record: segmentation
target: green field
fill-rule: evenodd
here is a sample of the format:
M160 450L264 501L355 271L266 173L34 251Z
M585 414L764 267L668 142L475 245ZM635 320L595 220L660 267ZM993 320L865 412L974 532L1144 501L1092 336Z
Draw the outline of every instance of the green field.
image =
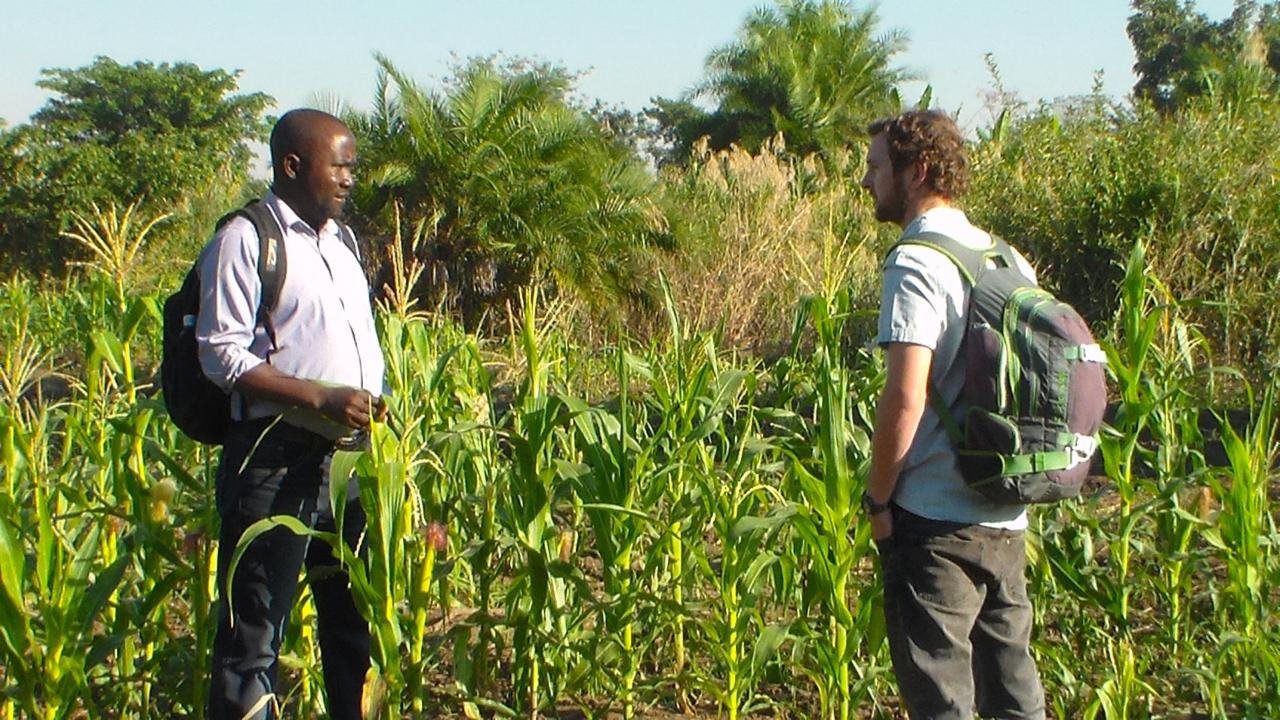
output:
M681 97L636 114L576 99L570 71L530 60L468 59L436 86L422 85L381 56L373 110L336 108L357 135L362 159L348 218L363 244L387 366L389 419L374 425L372 450L336 460L338 477L358 476L369 523L361 548L336 547L374 631L374 667L366 686L370 717L697 717L902 718L885 642L875 544L857 506L869 463L869 430L884 370L873 338L881 258L893 240L860 188L867 119L905 107L891 61L903 38L874 39L874 14L839 3L792 2L744 27L744 39L708 59L705 109ZM1140 0L1129 29L1141 66L1135 94L1123 103L1097 93L1030 106L1005 93L993 62L991 120L972 130L969 217L1025 250L1045 284L1082 311L1108 353L1111 406L1095 471L1082 498L1030 509L1027 574L1036 616L1033 644L1053 718L1280 718L1280 535L1276 529L1280 328L1280 4L1241 2L1243 20L1214 23L1177 4ZM185 438L168 420L158 390L160 308L223 213L266 189L247 172L251 144L270 126L265 95L236 95L235 73L101 59L82 69L49 71L53 110L0 133L0 719L203 717L212 633L217 525L212 486L219 453ZM304 591L284 642L280 704L288 718L325 714L312 604ZM856 56L871 70L850 80L832 58Z
M375 428L373 450L350 458L370 517L363 560L344 550L375 631L373 694L384 717L563 714L892 717L896 705L876 597L875 551L856 503L868 458L868 421L881 376L875 356L842 349L842 330L852 315L848 291L836 284L805 299L796 316L795 346L768 364L719 348L714 334L688 330L673 309L666 333L646 346L625 341L585 349L533 292L526 294L508 340L482 339L435 315L379 314L391 389L391 418ZM1273 542L1274 384L1253 394L1247 426L1201 425L1203 387L1225 373L1209 364L1188 327L1144 278L1142 255L1134 253L1109 354L1118 403L1102 447L1105 471L1083 499L1032 510L1029 575L1038 622L1034 646L1053 711L1058 717L1269 717L1280 711L1280 628L1271 610L1278 565ZM182 437L133 368L140 351L153 353L156 297L125 295L119 304L105 275L75 289L105 306L83 344L82 370L49 397L48 350L21 327L42 301L15 280L0 293L10 339L4 352L0 516L0 632L6 717L199 716L206 680L216 518L210 489L216 454ZM311 605L303 602L285 642L286 708L293 717L318 715L322 707ZM1225 447L1225 465L1209 465L1205 449L1214 441Z

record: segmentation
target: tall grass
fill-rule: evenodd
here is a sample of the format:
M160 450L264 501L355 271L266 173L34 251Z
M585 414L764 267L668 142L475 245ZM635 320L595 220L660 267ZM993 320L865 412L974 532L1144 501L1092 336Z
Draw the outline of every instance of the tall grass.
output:
M776 141L754 155L737 148L715 152L699 144L688 168L668 170L663 187L664 200L679 240L677 251L660 256L660 265L671 286L676 308L686 323L698 330L717 330L726 347L750 349L757 354L784 355L790 340L796 299L845 282L859 307L868 307L878 288L879 253L888 240L887 230L878 230L867 201L855 182L863 158L853 153L828 166L812 158L798 159L788 155Z

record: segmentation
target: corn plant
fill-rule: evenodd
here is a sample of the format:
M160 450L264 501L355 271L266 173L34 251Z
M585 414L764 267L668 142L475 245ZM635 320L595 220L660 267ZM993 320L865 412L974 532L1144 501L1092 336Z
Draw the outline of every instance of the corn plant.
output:
M1123 629L1128 630L1130 597L1134 587L1129 578L1133 548L1133 535L1145 508L1138 508L1140 462L1151 453L1140 445L1141 438L1155 417L1157 404L1161 401L1161 388L1156 386L1149 364L1155 362L1155 347L1163 310L1150 286L1155 280L1146 273L1144 245L1138 241L1130 254L1121 291L1121 306L1118 330L1122 338L1119 344L1102 341L1108 357L1108 371L1113 374L1120 397L1114 421L1102 431L1100 447L1107 476L1114 484L1121 503L1117 513L1118 532L1107 542L1115 569L1106 582L1106 608L1111 619Z
M764 481L760 474L761 456L768 446L760 443L739 444L723 472L697 476L703 501L708 504L720 556L714 559L709 553L696 555L704 575L712 579L715 596L712 616L702 623L718 672L714 678L702 677L699 683L712 694L731 720L761 708L754 692L767 662L791 636L791 621L767 622L766 615L770 592L771 572L780 562L778 537L795 512L776 489Z
M1109 640L1107 651L1110 668L1109 677L1096 690L1094 699L1084 710L1083 717L1088 720L1100 717L1112 719L1151 717L1151 698L1155 693L1155 689L1141 678L1141 669L1132 647L1127 640Z
M874 369L862 377L865 381L855 388L841 353L842 326L849 315L849 294L843 289L828 297L814 296L806 299L797 315L794 346L798 348L802 330L810 321L819 339L814 350L813 377L816 416L811 446L807 436L789 444L797 516L792 521L809 561L810 583L827 621L826 628L816 625L808 629L816 663L810 675L819 691L825 715L847 720L854 705L851 667L868 626L855 617L862 605L850 607L850 579L856 565L870 550L870 527L858 522L858 496L864 483L870 456L870 439L866 429L855 422L854 409L865 422L881 381ZM865 648L874 653L878 648L878 640Z
M103 661L112 643L133 634L112 634L110 642L98 634L98 623L109 621L110 607L133 558L114 549L118 526L99 504L91 510L79 509L90 505L73 484L56 478L73 474L53 456L54 410L45 404L29 405L13 392L0 410L0 426L4 431L3 466L8 493L0 497L0 643L6 678L16 692L5 701L4 712L11 718L19 708L25 717L59 719L93 703L89 688L103 679ZM39 346L27 343L5 354L5 388L21 390L31 380L20 375Z
M594 549L601 561L604 596L601 600L599 621L606 634L602 644L591 648L589 655L604 668L617 667L617 686L626 719L633 717L635 708L635 681L639 666L639 655L635 639L637 603L640 585L635 566L637 545L654 519L640 509L637 475L652 471L650 460L633 438L628 400L623 392L617 416L576 401L570 404L576 435L576 447L583 457L580 466L561 465L565 475L571 478L580 503L579 508L590 524ZM620 377L625 380L627 360L619 354Z
M1267 593L1268 571L1274 564L1275 546L1280 539L1271 510L1270 491L1276 474L1273 470L1280 446L1276 434L1274 409L1277 384L1273 382L1267 386L1259 404L1249 403L1257 412L1243 438L1225 418L1221 422L1223 443L1229 465L1225 472L1211 475L1211 484L1220 505L1213 528L1204 534L1225 561L1227 574L1225 611L1220 616L1223 625L1234 628L1246 638L1256 639L1271 609Z
M122 212L112 203L104 209L92 203L92 219L74 211L71 215L75 231L63 233L65 237L74 240L89 251L92 259L78 265L85 265L103 274L109 280L115 302L122 311L129 295L127 285L137 266L140 258L139 253L151 230L157 225L169 219L171 214L163 213L141 223L141 227L135 229L135 215L141 203L140 199L131 203Z
M551 327L537 328L538 297L532 289L523 294L521 317L512 338L513 355L524 361L524 376L508 427L501 434L509 445L512 457L506 482L496 501L496 518L510 548L514 574L505 596L505 623L512 632L514 709L534 717L563 690L572 662L572 649L567 637L578 622L569 615L578 613L571 601L574 586L559 563L560 532L553 511L562 492L563 479L553 457L571 408L565 398L548 390L553 367L561 361L549 336Z
M757 425L746 417L752 410L756 381L755 373L721 359L712 333L690 333L678 312L669 285L662 279L668 328L665 346L651 349L646 362L632 364L636 374L643 383L649 414L655 418L650 441L638 455L652 459L655 468L644 505L660 514L659 525L666 530L652 551L656 561L666 567L652 575L655 593L669 601L670 608L685 608L695 596L686 594L694 567L701 559L704 533L714 524L718 506L705 493L708 478L721 476L725 464L738 457L743 443L753 443ZM665 614L670 626L671 680L680 688L686 664L686 611L676 611Z
M486 389L468 385L467 371L457 366L476 366L476 347L441 322L389 312L382 317L381 337L384 341L390 394L386 398L391 416L402 430L400 446L413 449L414 458L410 473L414 505L417 521L416 532L409 532L405 558L411 578L407 600L411 619L408 638L409 652L403 670L406 676L406 687L414 712L424 711L424 678L428 661L427 628L429 606L436 601L442 614L451 606L451 583L447 569L449 507L464 493L452 483L457 473L449 470L457 445L438 442L438 433L448 433L450 437L471 440L478 434L467 430L490 416ZM414 530L411 517L404 519L404 531ZM461 400L483 400L478 406Z

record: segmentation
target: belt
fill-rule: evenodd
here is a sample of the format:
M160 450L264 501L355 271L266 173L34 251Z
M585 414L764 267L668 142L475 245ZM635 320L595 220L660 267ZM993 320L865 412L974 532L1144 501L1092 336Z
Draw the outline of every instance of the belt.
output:
M337 445L335 441L324 436L281 420L280 416L267 416L243 421L233 421L232 432L244 433L256 439L260 437L275 442L279 442L307 450L333 450Z

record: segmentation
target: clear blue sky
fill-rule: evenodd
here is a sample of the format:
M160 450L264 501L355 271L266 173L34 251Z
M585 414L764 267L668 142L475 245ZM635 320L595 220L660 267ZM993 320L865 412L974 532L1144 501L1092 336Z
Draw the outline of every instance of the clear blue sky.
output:
M217 0L201 3L148 0L32 0L7 4L0 41L0 115L11 126L25 121L48 97L35 84L41 68L82 66L103 54L123 63L191 61L205 68L242 69L241 90L265 92L277 98L277 110L315 103L316 97L336 97L363 109L371 97L375 73L374 51L382 52L417 80L429 84L446 73L452 58L494 53L541 58L586 73L579 85L580 94L639 110L654 96L676 96L699 79L709 50L730 41L757 0L466 0L333 1ZM958 112L969 129L989 123L979 93L990 85L982 57L993 52L1006 86L1030 102L1089 91L1096 68L1104 71L1106 91L1120 98L1132 87L1132 53L1124 29L1130 6L1122 0L886 0L878 5L882 28L906 30L910 44L898 62L934 85L935 106ZM1197 0L1198 8L1216 20L1229 14L1233 0ZM921 85L907 88L907 100L917 96Z

